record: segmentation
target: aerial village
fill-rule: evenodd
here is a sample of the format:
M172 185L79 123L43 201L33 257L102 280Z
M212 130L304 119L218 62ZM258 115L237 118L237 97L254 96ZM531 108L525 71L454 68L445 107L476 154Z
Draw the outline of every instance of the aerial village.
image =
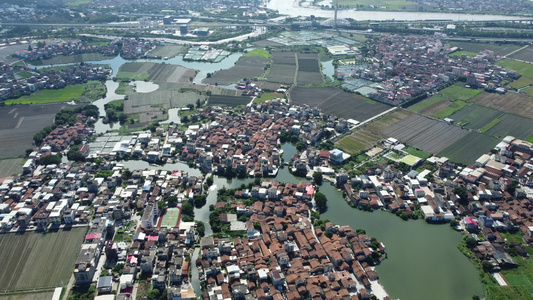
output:
M363 233L341 224L325 223L324 229L314 226L320 215L316 212L315 191L316 183L281 183L274 179L280 168L289 167L293 173L312 179L317 172L344 192L345 200L355 207L367 210L384 209L406 218L422 218L431 223L452 222L456 230L465 230L474 241L471 246L479 261L488 261L494 270L511 267L515 264L508 251L529 255L517 245L509 245L498 233L502 231L521 231L525 242L533 243L533 225L530 212L533 189L531 156L533 144L508 136L489 153L482 155L473 166L458 166L444 157L431 157L426 160L403 152L404 145L392 136L367 153L369 157L387 157L386 162L375 162L357 174L342 167L352 158L338 149L318 150L323 142L352 128L355 124L344 119L325 115L317 108L289 105L283 98L261 103L252 103L240 111L213 107L196 110L207 122L188 125L186 131L173 124L113 140L115 144L106 151L92 151L90 117L79 112L75 124L57 127L45 138L39 150L29 154L23 174L3 179L0 185L0 227L4 232L90 226L73 270L77 284L96 283L99 295L108 295L114 290L113 299L127 299L133 292L134 282L140 278L149 279L153 289L166 292L169 299L192 299L196 296L192 286L191 263L197 266L204 299L299 299L303 297L317 299L390 299L380 283L373 265L386 257L385 245ZM213 220L225 225L217 235L202 237L198 225L184 209L209 192L208 178L213 174L230 177L256 177L256 181L243 188L227 190L212 209ZM184 171L128 170L121 162L132 155L149 162L184 162L200 169L203 175L193 176ZM73 147L78 138L85 142L76 150L85 156L85 162L46 163L46 157ZM281 159L281 144L290 141L292 136L297 136L299 152L287 163ZM190 258L198 246L200 254L195 262ZM117 234L128 237L120 241L114 240ZM418 166L431 166L418 172Z

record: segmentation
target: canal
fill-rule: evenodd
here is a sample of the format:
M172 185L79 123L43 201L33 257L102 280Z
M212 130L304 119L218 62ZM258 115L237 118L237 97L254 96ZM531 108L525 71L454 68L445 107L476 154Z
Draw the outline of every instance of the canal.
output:
M483 288L478 277L478 273L473 264L456 248L461 239L461 234L453 230L447 225L431 225L421 220L413 220L405 221L387 211L366 212L350 207L343 198L341 192L325 181L319 189L328 199L328 211L321 215L321 219L328 219L337 225L348 225L355 229L364 229L371 236L375 237L386 245L388 257L377 268L381 283L393 299L403 299L416 300L421 299L444 300L471 299L473 295L483 295ZM195 209L195 219L205 222L206 228L206 235L213 234L209 224L209 205L216 203L218 189L223 187L230 188L235 188L248 183L254 179L238 179L228 180L222 177L214 176L214 184L210 189L206 205L199 209ZM188 171L190 175L200 175L199 170L190 168L185 164L181 163L158 166L150 165L143 161L129 161L121 163L126 167L132 169L156 169ZM304 178L295 177L289 171L287 167L280 169L276 179L282 182L310 182ZM288 143L282 146L284 161L288 162L296 152L296 148ZM200 285L198 280L192 280L195 291L200 292ZM193 265L193 274L197 275L197 269Z

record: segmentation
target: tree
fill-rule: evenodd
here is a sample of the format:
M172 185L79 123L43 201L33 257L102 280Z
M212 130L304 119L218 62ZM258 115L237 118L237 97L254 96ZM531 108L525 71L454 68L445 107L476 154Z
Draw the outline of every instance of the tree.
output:
M196 108L199 109L201 108L201 103L200 99L197 99L196 104Z
M314 172L313 174L313 178L314 182L318 185L321 185L323 181L323 175L319 168L318 171Z
M484 271L489 272L494 268L492 267L494 267L492 263L486 260L483 260L481 264Z
M464 204L468 203L468 193L465 187L461 186L458 186L453 189L454 195L455 193L458 197L459 195L460 201L463 205Z
M209 187L213 185L214 181L213 176L210 176L206 178L206 183Z
M41 158L40 163L44 165L56 164L60 164L62 159L62 155L59 153L55 155L48 155L43 158Z
M123 180L127 180L131 179L132 175L132 173L129 169L125 169L122 174L122 178Z
M73 161L80 162L84 162L85 160L85 156L80 152L76 150L72 149L67 152L67 156L68 160Z
M186 107L190 109L188 110L194 110L194 105L192 104L187 104Z
M196 229L199 235L202 237L205 235L205 226L204 222L200 221L196 221L197 228Z
M152 289L146 293L146 298L150 300L160 299L159 298L161 293L160 292L158 289Z
M206 204L206 200L207 196L205 195L197 195L195 196L194 197L194 206L197 208L201 208Z
M166 203L165 202L161 200L162 201L158 201L157 206L158 204L158 208L160 212L166 207Z
M320 213L325 213L323 212L327 211L327 199L325 195L319 192L318 191L315 195L315 200L317 208Z
M326 231L325 234L326 237L331 238L332 238L333 234L332 232L328 231Z
M190 216L194 218L194 208L189 201L186 201L182 203L181 210L182 214L184 214Z
M168 201L169 206L176 206L176 205L178 202L177 196L173 195L167 198L167 203Z
M472 248L477 245L477 242L473 237L469 236L465 238L465 242L468 247L471 248Z

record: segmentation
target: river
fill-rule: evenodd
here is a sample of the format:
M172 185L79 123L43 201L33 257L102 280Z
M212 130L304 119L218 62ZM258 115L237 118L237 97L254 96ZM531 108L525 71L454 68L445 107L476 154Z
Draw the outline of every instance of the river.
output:
M443 300L470 299L474 294L483 295L483 288L479 280L478 273L474 266L457 248L461 238L461 234L453 230L447 225L431 225L421 220L404 221L400 218L386 211L367 212L352 208L344 200L341 193L332 185L326 182L318 189L328 197L328 211L320 216L324 219L328 219L337 225L349 225L354 229L364 229L371 236L375 237L386 245L388 257L377 268L380 278L380 282L393 299L403 299L416 300L421 299ZM214 184L210 189L206 205L199 209L195 209L195 219L202 221L206 224L206 235L213 234L209 224L209 205L216 203L217 195L217 190L223 187L232 188L251 182L253 178L228 180L222 177L214 176ZM143 161L126 161L121 164L130 169L149 169L178 170L187 171L191 175L200 176L199 170L191 168L182 163L170 164L162 166L151 165ZM292 175L286 167L281 169L275 178L281 182L290 182L309 181L304 178L298 178ZM296 152L296 148L288 143L282 146L284 161L288 161ZM198 280L192 280L195 291L199 292L200 286ZM198 274L195 266L192 274Z
M493 15L458 13L419 12L405 12L383 11L361 11L351 9L347 10L338 10L338 18L351 18L357 21L364 21L409 20L441 20L464 21L469 21L474 20L478 21L499 20L517 20L524 19L524 17L501 15ZM303 16L307 17L312 15L317 17L330 18L334 17L334 10L324 10L318 7L309 6L305 7L299 5L300 0L270 0L267 5L268 9L278 10L279 14L295 17Z

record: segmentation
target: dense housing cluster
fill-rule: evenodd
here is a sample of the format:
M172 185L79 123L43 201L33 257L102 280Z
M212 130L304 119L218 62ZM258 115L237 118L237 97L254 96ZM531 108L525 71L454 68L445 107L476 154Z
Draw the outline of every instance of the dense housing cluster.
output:
M368 97L374 100L393 105L399 105L419 96L433 93L460 79L464 80L473 88L485 88L490 91L496 91L504 93L506 89L500 89L503 79L510 78L515 79L520 77L515 71L510 71L493 64L496 58L492 51L487 50L473 57L462 55L458 57L453 56L453 49L441 39L430 37L390 35L381 37L376 41L369 44L370 49L369 54L373 56L371 65L355 67L347 76L379 82L375 92L369 93Z

